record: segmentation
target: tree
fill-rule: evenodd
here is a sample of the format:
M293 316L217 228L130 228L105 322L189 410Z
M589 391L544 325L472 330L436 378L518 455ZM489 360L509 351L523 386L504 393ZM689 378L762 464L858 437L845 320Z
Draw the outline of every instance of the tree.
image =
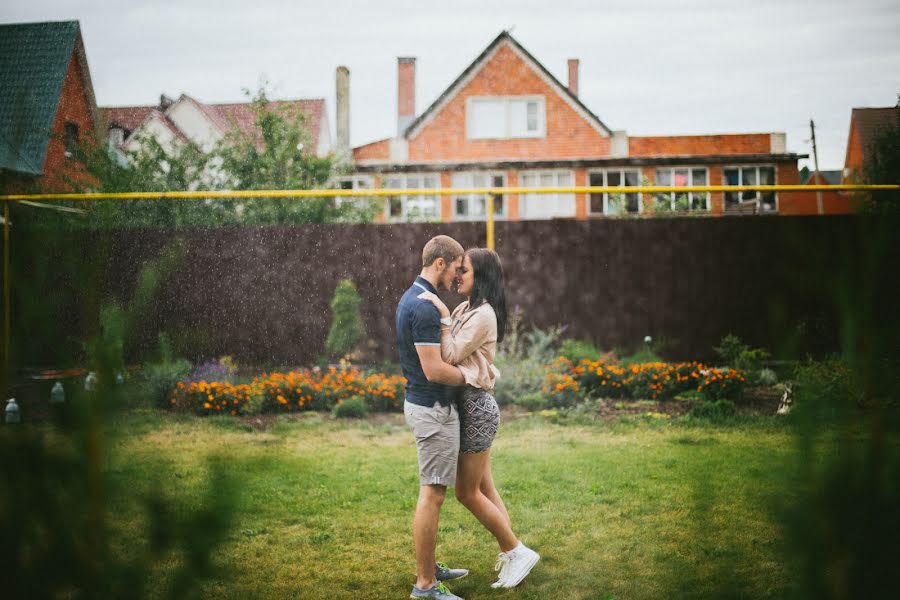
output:
M340 358L352 352L364 335L364 329L360 312L362 302L354 283L349 279L344 279L339 282L336 288L334 297L330 305L333 313L333 320L325 344L326 353L329 358Z
M257 136L236 127L223 139L215 154L220 169L229 188L237 190L312 189L327 187L335 173L335 163L332 157L315 156L305 124L306 116L299 109L271 104L264 85L250 98L256 115ZM331 198L280 199L264 198L242 201L244 223L320 223L352 220L371 221L375 213L367 206L360 207L357 203L338 204Z
M86 138L80 146L78 157L83 169L68 182L74 191L121 192L154 191L211 191L210 197L203 200L163 200L157 199L96 201L76 204L80 208L89 208L91 218L84 221L91 227L163 227L342 222L371 222L377 212L370 202L335 203L332 198L290 199L218 199L213 192L220 190L315 189L328 187L336 171L333 158L315 156L305 124L307 118L296 106L286 108L270 101L264 84L251 98L255 115L255 134L236 127L223 138L212 152L206 153L190 142L164 147L152 137L145 138L137 151L116 152L102 139Z

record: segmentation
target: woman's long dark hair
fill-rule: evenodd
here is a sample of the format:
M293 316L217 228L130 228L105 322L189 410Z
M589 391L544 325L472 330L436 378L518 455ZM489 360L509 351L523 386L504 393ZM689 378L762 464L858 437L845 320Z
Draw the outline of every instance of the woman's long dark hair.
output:
M470 258L474 272L474 281L469 300L469 308L477 308L482 302L486 301L493 307L497 320L498 343L504 339L507 322L507 307L504 288L504 280L503 271L499 256L492 250L485 248L473 248L464 253Z

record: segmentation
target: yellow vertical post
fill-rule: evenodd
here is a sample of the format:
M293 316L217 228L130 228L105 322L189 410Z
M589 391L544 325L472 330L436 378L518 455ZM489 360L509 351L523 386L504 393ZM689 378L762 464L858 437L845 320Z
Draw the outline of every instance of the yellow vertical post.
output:
M3 282L4 294L3 298L4 306L4 331L3 360L4 378L8 368L9 362L10 340L11 317L10 300L10 276L9 253L9 201L4 201L4 238L3 261Z
M494 194L488 194L486 212L487 210L486 219L486 247L489 249L494 250Z

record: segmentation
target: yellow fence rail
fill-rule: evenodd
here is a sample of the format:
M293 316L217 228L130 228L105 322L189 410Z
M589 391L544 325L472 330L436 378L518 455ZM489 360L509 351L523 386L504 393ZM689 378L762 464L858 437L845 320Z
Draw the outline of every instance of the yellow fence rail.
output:
M377 197L421 195L479 195L574 194L613 193L730 192L753 191L770 192L839 191L871 191L900 189L900 185L848 185L752 185L730 186L720 185L708 186L588 186L535 188L521 187L392 189L385 188L348 190L324 189L300 190L204 191L136 192L108 193L68 193L14 194L0 195L0 201L93 200L174 199L195 199L218 198L226 199L261 198Z

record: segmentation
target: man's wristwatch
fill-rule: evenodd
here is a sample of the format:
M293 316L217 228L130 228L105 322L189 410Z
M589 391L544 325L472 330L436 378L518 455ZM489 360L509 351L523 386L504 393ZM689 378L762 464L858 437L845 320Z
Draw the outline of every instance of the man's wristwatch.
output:
M441 324L448 327L452 325L452 321L451 317L445 317L440 319Z

